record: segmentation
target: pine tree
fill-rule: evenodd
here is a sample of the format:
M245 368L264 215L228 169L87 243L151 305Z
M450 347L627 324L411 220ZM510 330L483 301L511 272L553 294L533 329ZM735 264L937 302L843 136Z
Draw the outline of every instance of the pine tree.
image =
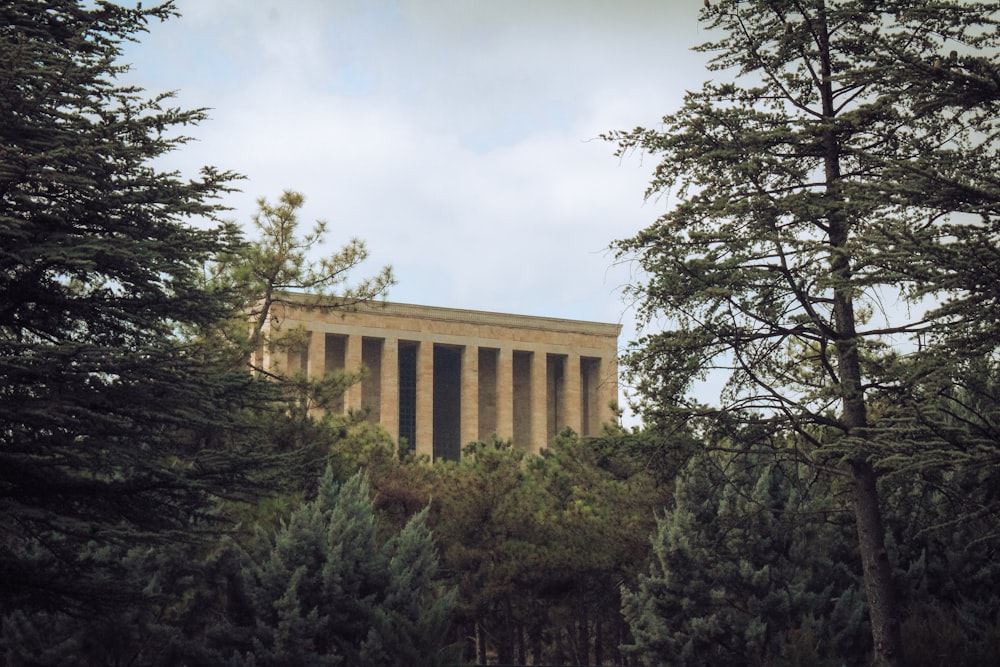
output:
M847 522L838 520L836 501L828 480L807 465L775 458L771 450L760 449L753 453L712 452L694 456L676 482L676 506L665 513L652 540L655 557L648 573L640 577L639 586L625 595L623 611L632 628L633 642L627 649L646 664L713 665L780 664L798 649L801 664L862 664L870 650L859 573L845 564L856 560Z
M988 357L962 366L964 376L945 380L937 376L923 387L936 399L908 409L886 407L886 412L900 419L895 428L903 434L911 454L883 482L887 522L888 549L897 568L896 577L901 583L902 636L906 645L914 648L908 664L992 664L1000 660L1000 621L996 614L1000 599L993 584L1000 575L997 554L1000 543L1000 468L996 464L1000 430L1000 394L995 365Z
M457 590L456 623L469 642L465 650L470 661L485 663L490 654L503 664L557 664L570 661L599 663L620 658L617 648L627 630L619 612L621 584L632 581L649 556L648 536L654 525L654 513L668 503L669 488L660 470L649 466L650 457L658 455L644 435L612 431L601 437L582 439L568 429L555 438L539 457L530 457L507 441L469 444L459 461L432 464L409 459L373 478L383 509L406 515L406 509L431 499L431 523L442 547L442 567Z
M375 517L365 476L359 471L342 485L337 484L329 466L320 482L316 498L297 508L276 532L261 531L258 542L244 557L239 575L238 611L230 614L226 624L208 633L217 648L216 660L228 660L234 664L276 665L309 664L390 665L445 665L455 658L448 639L454 596L444 589L438 579L438 554L423 512L413 517L397 534L386 537Z
M245 307L221 333L242 350L245 360L254 371L287 380L290 376L277 364L263 365L258 353L265 348L286 350L303 342L297 332L282 330L281 311L284 306L316 312L354 308L360 303L381 299L395 282L391 266L384 267L374 276L350 284L351 272L368 258L369 252L364 241L355 237L332 255L315 260L311 257L325 241L327 226L325 221L317 220L310 232L300 233L299 211L306 201L303 194L289 190L282 193L276 205L263 198L257 200L258 209L251 220L257 238L245 243L232 252L219 255L212 267L213 282L218 288L235 292Z
M929 377L956 378L965 354L995 354L994 289L970 260L985 259L988 272L995 267L999 190L995 176L998 132L998 11L995 3L916 0L719 0L703 9L703 21L720 36L699 49L715 54L710 67L725 79L688 94L680 110L664 118L662 127L609 134L623 152L638 148L660 158L647 194L675 197L665 215L651 227L615 245L623 257L636 257L648 279L632 290L648 323L666 322L665 331L651 333L633 347L627 363L637 378L650 422L703 417L767 423L776 431L793 431L812 443L815 463L838 465L849 481L878 665L902 662L895 594L876 482L879 470L916 461L898 415L881 422L883 404L913 408L928 399L922 383ZM688 396L695 382L712 371L727 378L717 406L698 406Z
M382 299L395 280L390 266L385 266L374 276L353 281L352 272L370 256L364 241L354 238L333 254L314 259L326 239L327 223L318 219L310 231L301 232L299 213L306 200L300 192L284 191L275 205L260 197L252 222L252 238L217 255L209 266L210 288L233 296L241 306L227 319L218 322L211 332L212 339L239 356L240 362L257 376L272 380L282 398L282 407L289 416L285 432L278 437L286 447L324 449L345 426L358 426L361 414L341 415L343 393L362 378L365 368L330 370L320 375L307 375L305 368L288 368L283 362L291 352L306 352L311 334L300 325L292 328L283 321L286 307L313 313L355 309L359 303Z
M238 241L234 228L214 221L233 174L206 167L195 181L155 168L153 160L186 143L175 128L204 120L204 111L170 108L168 94L146 99L140 89L119 84L121 45L175 12L169 2L148 10L64 0L14 0L0 5L0 348L0 616L22 619L17 625L27 632L32 618L48 628L83 625L149 598L156 587L139 566L204 529L220 498L247 491L242 482L257 463L226 446L239 428L241 409L257 400L257 384L221 350L199 344L196 333L231 313L230 294L204 288L203 265ZM54 646L61 638L50 633L46 639Z

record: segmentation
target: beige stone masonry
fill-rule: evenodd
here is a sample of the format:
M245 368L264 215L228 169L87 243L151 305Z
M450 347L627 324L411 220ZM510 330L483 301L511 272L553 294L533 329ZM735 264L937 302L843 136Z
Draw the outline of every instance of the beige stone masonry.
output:
M366 378L348 390L339 410L365 409L373 421L379 421L394 438L404 438L417 453L431 458L455 458L468 442L488 439L495 434L530 452L539 452L554 434L567 427L583 435L597 435L602 423L614 418L609 404L617 401L617 341L621 326L614 324L393 303L371 303L351 309L313 310L285 306L276 316L283 332L300 327L309 332L309 349L302 357L311 378L339 367L354 373L368 366Z

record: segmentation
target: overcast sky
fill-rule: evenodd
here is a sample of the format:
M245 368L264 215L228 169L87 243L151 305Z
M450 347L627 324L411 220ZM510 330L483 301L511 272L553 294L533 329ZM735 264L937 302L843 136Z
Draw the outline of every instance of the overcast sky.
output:
M613 156L614 146L596 138L603 131L655 124L680 104L683 93L708 78L703 57L690 49L707 37L697 22L699 0L176 0L182 17L157 25L124 55L134 68L131 78L152 93L176 89L180 107L211 107L211 119L191 132L198 140L169 157L168 165L192 176L203 163L243 173L242 192L226 198L234 220L248 223L258 197L274 200L287 188L305 194L304 221L327 220L329 252L354 235L366 240L372 255L368 273L391 263L399 281L388 297L398 302L623 323L622 346L633 334L633 318L619 290L629 278L629 267L615 266L607 245L649 225L665 204L642 200L654 163L636 156L622 161Z

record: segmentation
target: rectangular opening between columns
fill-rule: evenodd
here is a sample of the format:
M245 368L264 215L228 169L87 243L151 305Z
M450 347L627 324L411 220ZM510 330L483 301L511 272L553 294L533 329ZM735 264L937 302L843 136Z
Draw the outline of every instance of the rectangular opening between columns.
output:
M417 355L419 342L400 340L398 346L399 437L409 451L414 451L416 444L416 397L417 375Z
M479 401L478 420L479 441L489 442L494 434L498 433L497 405L498 401L498 363L500 350L496 348L478 348L478 397Z
M361 405L366 414L366 420L373 425L381 421L382 366L384 339L371 337L362 337L362 364L364 371L364 375L361 381Z
M530 451L532 444L531 419L532 413L531 368L533 356L532 352L514 350L513 355L513 444L518 447Z
M565 398L565 371L567 363L567 356L558 354L546 354L546 442L550 442L567 424Z
M599 388L601 380L601 359L592 357L581 357L580 362L581 384L581 427L583 436L591 436L600 434L600 423L601 407L599 403Z
M346 360L347 335L325 333L325 359L324 368L325 374L332 371L345 372ZM330 405L330 410L341 415L345 409L344 397L341 395L333 399Z
M433 394L433 460L458 460L461 452L461 373L462 347L439 344L434 344Z

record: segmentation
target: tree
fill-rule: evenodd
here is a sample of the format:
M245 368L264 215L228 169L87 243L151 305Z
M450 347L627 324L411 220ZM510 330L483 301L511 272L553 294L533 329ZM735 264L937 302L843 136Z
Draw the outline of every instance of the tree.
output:
M213 222L234 174L206 167L196 181L154 168L152 161L187 142L174 128L203 121L205 111L169 108L169 94L144 100L139 89L119 84L121 44L145 30L148 21L168 19L174 12L170 2L147 10L66 0L24 1L0 5L0 246L0 616L38 614L81 620L142 601L154 586L131 563L203 530L218 499L247 491L241 483L260 462L222 446L239 425L240 409L259 401L262 385L190 334L230 315L232 304L227 293L205 289L201 272L205 262L236 244L237 233L231 225L192 226L195 217Z
M215 283L221 288L236 291L248 310L226 330L227 336L243 350L245 360L258 372L275 372L253 359L254 352L266 346L293 345L297 342L293 332L280 333L281 306L317 311L348 309L360 303L383 297L395 280L390 266L384 267L374 276L349 286L350 273L370 256L365 243L355 237L333 255L314 260L309 257L325 240L326 223L318 219L310 232L300 236L298 212L306 200L301 193L289 190L282 193L276 206L263 198L257 199L258 209L252 220L259 239L245 243L234 252L220 256L214 268Z
M436 463L425 471L418 469L414 473L426 472L430 478L432 524L442 543L442 565L457 589L456 622L464 625L466 637L476 637L476 662L485 662L487 646L495 648L500 663L514 662L517 627L517 612L514 607L523 588L522 575L534 549L527 536L527 517L523 500L524 469L524 452L513 447L508 440L489 443L473 443L466 447L460 460Z
M995 504L999 471L995 465L976 468L924 469L896 473L883 482L887 519L887 547L896 566L895 578L901 582L901 634L908 651L907 667L946 663L968 665L993 664L1000 660L1000 619L997 614L1000 597L993 583L1000 574L996 537L997 516L995 507L989 512L977 511Z
M222 657L236 664L262 664L435 665L452 663L455 651L447 641L454 597L438 580L438 554L426 522L426 510L410 518L398 533L385 537L374 515L368 482L360 471L341 486L335 482L332 469L328 467L320 482L316 498L300 506L275 532L264 531L243 559L237 582L238 594L232 596L227 623L208 631L208 641L218 646L217 662Z
M992 664L1000 660L1000 622L995 611L1000 599L992 583L1000 573L996 556L1000 543L997 527L1000 523L1000 429L1000 396L995 363L987 357L959 364L962 377L950 378L935 377L922 387L931 398L920 403L881 408L885 419L893 419L912 455L886 475L881 484L887 520L887 546L897 569L896 576L901 588L902 632L904 644L910 649L908 665L933 665L943 661L959 664Z
M850 565L853 543L829 475L793 459L775 457L773 449L756 442L746 451L707 450L691 459L676 481L675 506L664 513L651 540L655 556L648 572L640 577L638 585L624 595L623 610L635 640L625 649L647 664L698 665L863 664L868 651L867 628L859 573Z
M815 464L837 465L850 482L877 665L896 665L902 660L892 578L877 487L879 466L914 460L893 419L883 423L873 405L922 403L920 384L933 374L954 379L961 350L950 347L960 332L977 340L974 354L995 354L995 343L982 335L994 293L963 264L971 257L996 257L998 187L996 178L998 9L994 3L935 1L724 0L707 4L701 20L723 36L698 48L715 54L709 68L739 82L708 83L686 96L681 110L663 119L663 128L610 133L621 154L640 149L660 158L646 196L668 193L677 200L653 226L615 245L620 257L636 257L649 279L631 287L647 324L666 319L666 330L647 334L632 347L626 365L639 381L645 415L652 421L679 417L761 422L776 430L794 430L816 448L809 456ZM710 372L726 377L717 407L701 407L689 397L695 382Z
M524 493L530 538L537 546L530 560L522 564L524 581L529 582L528 608L541 618L532 637L549 636L549 645L537 647L534 663L602 664L609 655L615 664L622 662L619 648L629 631L621 612L621 587L634 584L651 557L647 539L655 526L655 516L671 504L673 479L680 464L662 459L663 449L653 446L649 434L608 426L600 436L584 439L568 429L557 435L539 455L528 459ZM672 454L686 450L679 446ZM659 465L649 465L653 457Z
M458 591L455 619L460 635L469 639L466 658L483 664L491 654L502 664L602 664L609 657L618 658L617 648L627 630L619 611L621 584L632 583L650 555L647 536L654 528L654 514L669 502L669 490L661 470L648 465L649 458L658 454L642 434L612 430L597 438L583 439L566 429L537 458L503 441L469 444L458 461L429 463L413 457L369 468L382 516L395 517L395 523L429 503L431 525L441 545L442 570Z
M351 283L351 272L369 257L365 242L355 238L329 257L312 258L326 238L326 222L316 221L310 233L300 233L298 212L306 200L302 194L286 190L275 205L261 197L252 221L258 238L240 244L217 256L210 266L210 286L216 291L234 295L241 307L214 330L213 337L221 346L231 349L243 365L257 375L271 379L279 385L285 408L289 414L290 440L303 444L317 441L316 429L342 428L346 420L333 408L349 387L360 380L364 372L363 368L342 369L311 377L302 369L293 372L276 361L292 351L306 351L309 333L301 327L283 327L284 307L289 306L309 312L343 310L383 297L395 280L390 266L385 266L376 275Z

